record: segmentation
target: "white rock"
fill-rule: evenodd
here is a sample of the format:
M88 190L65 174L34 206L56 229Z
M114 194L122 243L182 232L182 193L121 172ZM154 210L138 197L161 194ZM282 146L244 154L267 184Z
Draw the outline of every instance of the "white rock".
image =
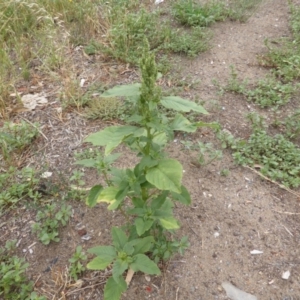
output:
M85 82L85 79L82 78L80 81L80 87L83 87Z
M257 297L251 294L245 292L237 288L230 283L228 282L224 282L223 281L222 286L225 290L228 298L229 297L232 300L257 300Z
M29 110L34 110L37 105L45 104L49 102L43 94L26 94L21 97L21 101L22 101L24 107Z
M282 277L282 279L288 280L290 276L290 274L291 274L289 270L285 272L283 272Z
M220 233L219 235L219 232L215 232L214 235L215 238L219 237Z
M44 178L48 178L52 176L52 172L45 172L41 174L41 177Z
M263 251L257 250L254 250L250 251L250 254L256 255L257 254L263 254Z

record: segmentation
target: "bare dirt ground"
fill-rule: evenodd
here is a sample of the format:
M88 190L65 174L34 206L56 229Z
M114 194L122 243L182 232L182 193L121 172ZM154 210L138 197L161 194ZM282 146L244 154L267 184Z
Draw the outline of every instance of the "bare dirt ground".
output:
M203 167L195 165L192 158L195 153L184 151L180 141L183 137L179 136L169 148L170 155L178 159L184 167L184 183L190 192L194 203L189 207L177 206L175 212L182 225L179 234L189 236L190 246L183 257L176 256L166 265L162 276L147 278L141 274L136 274L128 290L121 298L130 300L153 299L195 300L228 299L221 284L226 281L262 300L277 299L284 300L300 298L300 198L259 176L253 170L235 165L228 150L224 151L222 160ZM205 101L205 107L211 112L205 121L217 121L235 136L247 138L250 133L250 127L244 116L252 110L267 114L239 96L231 94L219 95L218 90L212 83L212 78L224 85L229 77L230 65L234 65L240 76L254 80L264 76L268 71L257 64L256 56L267 51L263 43L265 38L276 38L289 35L288 24L289 15L287 2L283 0L266 0L245 24L234 22L217 23L213 27L212 49L192 60L181 58L182 77L188 76L201 82L183 96L197 96ZM20 241L20 253L30 264L28 275L36 282L36 289L50 299L64 299L64 292L67 299L101 299L105 274L100 272L86 272L82 278L84 284L80 287L67 288L62 277L76 246L81 244L85 250L96 245L110 243L110 226L121 224L122 216L107 211L104 204L91 209L78 202L71 202L74 212L68 226L61 231L61 242L43 246L31 232L30 225L34 219L32 212L24 208L18 215L5 215L5 220L11 225L2 227L0 241L15 237ZM109 124L97 120L93 122L87 121L78 113L70 112L57 113L58 102L54 99L49 105L32 113L23 114L28 120L40 122L45 137L40 137L36 150L28 160L27 164L43 165L43 170L53 171L56 179L67 178L74 166L74 152L89 146L82 143L83 138ZM93 72L87 73L88 82L111 76L97 59L93 64ZM211 132L203 129L188 138L214 143L216 147L221 147ZM125 66L120 66L116 77L111 80L120 83L137 80L134 71L121 74ZM84 242L74 227L79 223L84 224L91 239ZM119 164L129 166L135 158L126 153ZM289 105L283 108L283 112L299 107L294 98ZM89 186L98 181L93 174L88 174ZM222 169L227 169L231 172L226 177L219 175ZM286 280L282 278L282 273L290 270L291 276ZM251 250L260 250L261 254L250 254ZM31 246L32 254L27 250Z

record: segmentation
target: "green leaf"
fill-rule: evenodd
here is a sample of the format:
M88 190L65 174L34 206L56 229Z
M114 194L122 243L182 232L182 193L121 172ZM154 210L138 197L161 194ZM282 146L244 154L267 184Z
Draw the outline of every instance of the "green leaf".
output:
M168 140L167 136L165 132L161 132L157 134L156 134L153 139L153 143L157 143L156 144L161 146L165 145L168 141Z
M124 260L118 259L117 259L113 265L113 269L112 272L114 280L118 283L121 276L128 267L128 262Z
M158 218L162 226L163 227L168 230L176 229L180 228L180 227L177 220L173 217L169 216L171 217L164 217Z
M113 227L112 231L113 245L118 249L123 249L124 245L128 242L128 238L123 230L117 227Z
M103 159L106 163L111 164L116 160L123 154L120 153L115 153L104 157L104 159Z
M140 90L141 84L139 83L133 83L135 84L122 85L116 86L106 91L102 94L101 93L101 97L123 97L121 96L127 97L138 96L141 94Z
M111 259L111 262L117 255L117 254L114 247L112 246L97 246L92 248L91 248L86 251L89 253L94 254L98 256L100 256L106 259L107 260Z
M157 209L153 212L153 216L157 218L163 218L173 216L173 210L172 212L173 205L172 201L170 199L166 199L163 204L160 208L161 209Z
M86 204L90 207L94 207L96 205L99 195L103 189L104 188L100 185L95 185L94 188L93 186L89 192L88 199L87 197Z
M112 126L108 127L101 131L92 134L88 136L85 140L85 142L90 142L95 146L106 146L105 153L105 155L109 154L112 151L123 141L123 139L131 135L137 136L145 134L144 133L144 129L135 126L131 126L130 125L126 126Z
M162 97L161 102L160 102L164 107L178 111L186 112L190 112L191 110L204 114L208 114L208 112L200 105L196 104L196 103L182 98L177 96L169 96L167 97Z
M75 164L82 165L86 167L94 167L96 165L97 161L94 159L81 159L83 160L76 161Z
M169 193L169 191L165 191L157 197L152 200L151 205L151 209L154 211L160 208L161 208L161 207L164 203Z
M110 204L108 208L108 209L112 210L113 209L112 206L117 200L116 199L116 195L117 195L119 191L118 188L111 186L101 190L97 195L96 201L97 203L104 202L108 203ZM93 200L95 200L94 198Z
M110 277L107 281L104 290L104 300L120 300L121 296L122 293L127 290L127 285L124 279L120 275L120 278L118 278L118 282L115 281L113 277Z
M181 164L176 160L170 159L159 160L158 165L148 170L146 174L146 178L150 183L156 187L161 190L168 190L173 191L177 193L181 193L182 168Z
M155 220L148 220L144 221L143 218L136 218L135 222L136 230L139 236L140 236L146 232L146 231L150 229L154 221Z
M191 198L189 193L187 189L182 185L181 188L181 192L180 194L173 192L171 192L172 197L173 199L178 201L185 205L187 205L191 204Z
M134 261L130 266L131 269L136 272L139 271L141 271L147 274L155 275L159 275L161 273L160 270L156 264L145 255L143 254L138 254L134 256Z
M107 266L111 264L114 259L116 258L117 254L113 246L98 246L92 248L87 251L90 253L95 254L98 256L89 263L88 262L87 267L88 269L97 270L104 270Z
M126 254L130 256L131 255L134 253L134 248L131 242L128 242L124 245L123 250Z
M143 199L140 197L134 197L131 199L134 206L134 207L139 208L143 208L145 203Z
M196 123L191 123L190 121L180 114L177 114L174 119L170 125L171 129L175 131L193 132L197 131L198 126L194 124Z
M149 237L140 238L142 239L137 239L133 241L130 242L133 244L134 244L134 255L137 254L142 253L140 254L147 252L151 249L153 242L154 244L154 240L153 236L147 236Z
M110 260L103 258L99 256L98 256L92 260L92 261L87 264L87 268L93 270L104 270L107 266L111 264L112 260Z

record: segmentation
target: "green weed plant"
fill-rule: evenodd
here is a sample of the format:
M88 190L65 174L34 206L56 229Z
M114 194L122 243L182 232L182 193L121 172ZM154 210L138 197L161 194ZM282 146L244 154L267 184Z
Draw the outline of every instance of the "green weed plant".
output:
M265 44L268 49L268 53L259 58L260 63L264 66L270 67L273 69L273 73L283 81L286 82L290 82L296 79L300 79L300 30L299 32L300 24L300 6L291 3L289 3L291 15L290 20L290 26L292 37L279 39L272 41L266 40Z
M44 245L48 245L52 241L58 242L60 240L58 231L60 226L66 226L67 223L72 213L72 206L64 204L58 209L56 203L51 203L53 204L48 204L41 210L37 213L36 218L37 222L32 225L32 231L37 234L39 239Z
M24 121L22 121L19 123L5 122L3 126L0 130L0 152L4 160L8 163L13 161L12 156L13 152L14 153L20 154L22 150L30 145L34 139L38 136L39 132L39 123L30 124Z
M34 202L38 201L40 195L37 188L39 181L33 169L31 168L23 168L22 170L18 170L14 167L9 167L6 172L0 172L0 216L6 210L14 207L20 202L24 201L25 199L29 200L30 199Z
M220 89L223 90L244 95L247 99L247 100L251 101L264 108L269 107L274 107L276 108L285 104L289 102L292 97L296 92L298 88L298 84L288 83L282 83L279 79L272 75L260 80L252 85L255 87L251 89L247 84L247 80L240 81L237 76L238 75L233 66L231 66L231 75L226 86Z
M77 280L79 275L86 269L84 265L82 264L87 260L87 256L82 250L82 246L77 246L75 252L71 258L69 260L70 265L69 270L69 274L72 279L76 281Z
M161 273L157 263L162 260L167 260L176 252L183 253L188 246L187 237L175 240L174 233L180 226L173 214L174 200L186 205L191 203L190 195L182 183L183 168L177 160L169 158L164 150L168 142L174 138L174 131L195 132L198 127L208 125L202 122L191 123L181 112L196 111L200 114L208 114L202 106L175 96L162 97L160 88L156 84L158 74L153 53L149 53L149 46L144 46L140 67L142 76L142 82L128 85L117 86L103 93L100 97L126 97L133 105L134 109L131 115L126 119L127 125L119 126L110 126L99 132L91 134L85 141L104 148L104 155L80 160L77 164L95 168L102 173L105 185L98 184L91 189L86 203L91 207L99 203L104 202L108 204L108 210L118 210L124 215L126 222L123 227L112 227L112 246L97 246L87 251L97 256L87 264L87 269L103 270L112 265L112 275L107 281L104 291L104 299L114 300L120 299L121 295L127 288L128 284L123 277L124 272L141 272L157 276ZM120 157L120 153L112 153L120 144L124 144L137 154L139 161L133 168L120 169L113 167L114 161ZM178 112L172 119L167 118L160 110L160 106Z
M294 144L288 140L282 135L269 136L264 129L256 128L247 141L239 139L235 139L232 135L221 132L219 133L219 137L223 143L223 147L229 146L233 151L233 155L235 162L241 165L255 166L259 167L259 171L265 176L286 186L295 188L300 186L300 149Z
M5 246L0 248L0 298L8 300L46 300L46 298L42 296L38 296L33 290L33 283L26 278L25 273L29 265L30 264L26 263L24 258L20 258L14 254L16 247L16 241L10 240L6 242Z

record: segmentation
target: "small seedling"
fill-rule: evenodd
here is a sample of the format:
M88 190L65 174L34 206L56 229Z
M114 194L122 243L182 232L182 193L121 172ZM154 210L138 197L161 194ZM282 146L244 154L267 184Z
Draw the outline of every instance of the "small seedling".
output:
M23 168L22 170L18 170L14 167L9 167L5 173L0 173L0 212L5 209L11 208L12 207L21 201L25 199L30 199L36 202L40 197L40 193L36 190L39 182L33 169L31 168Z
M69 273L70 277L76 281L78 279L78 275L80 275L84 270L85 272L85 268L83 264L84 261L87 260L87 256L82 252L82 247L77 245L76 250L71 259L69 259L70 265L69 269Z
M37 222L31 226L34 233L37 233L39 239L43 244L48 245L52 241L58 242L59 240L58 234L59 235L58 231L60 224L64 227L67 223L72 213L72 207L65 204L64 203L58 211L56 205L57 204L47 204L43 210L38 212L36 218Z
M198 144L199 151L198 162L201 166L207 165L211 163L215 160L219 160L222 159L222 151L220 150L215 150L212 144L210 143L206 143L206 144L199 141Z
M220 175L226 177L230 174L230 171L227 169L223 169L220 171Z

